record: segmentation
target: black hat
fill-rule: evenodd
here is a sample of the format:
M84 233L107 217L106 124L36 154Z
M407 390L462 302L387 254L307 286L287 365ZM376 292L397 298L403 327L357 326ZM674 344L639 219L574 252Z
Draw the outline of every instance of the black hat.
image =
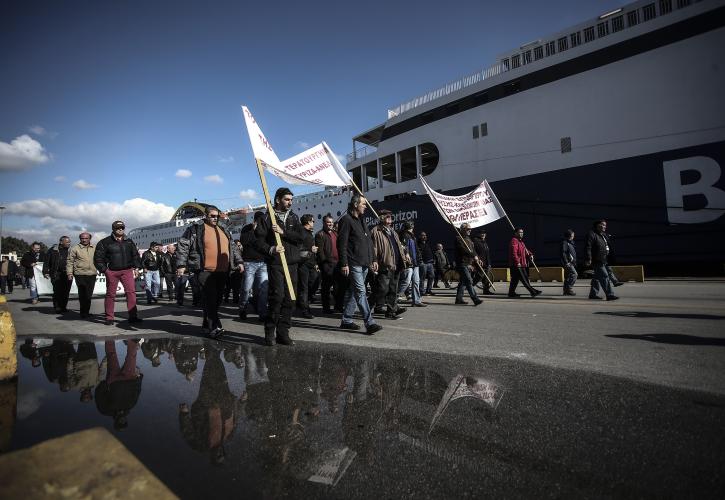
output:
M383 209L379 211L379 214L381 217L387 215L392 215L392 211L388 209Z
M117 220L112 223L112 229L114 229L118 227L124 227L125 229L125 224L123 221Z
M152 248L158 245L160 245L160 244L154 241L153 240L150 244L149 248Z

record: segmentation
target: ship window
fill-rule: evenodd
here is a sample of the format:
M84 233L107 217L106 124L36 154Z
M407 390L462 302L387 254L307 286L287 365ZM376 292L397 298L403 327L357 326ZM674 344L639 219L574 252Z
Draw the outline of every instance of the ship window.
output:
M579 31L576 32L571 34L570 35L570 43L572 48L577 46L581 44L581 36Z
M488 134L487 127L487 123L483 123L480 125L481 137L487 136Z
M419 146L421 161L421 175L426 176L432 173L438 165L439 159L439 152L437 147L432 143L424 143Z
M615 32L622 31L624 28L624 22L623 15L619 15L619 16L612 18L612 31Z
M571 141L571 137L562 137L560 141L561 153L570 153L572 149Z
M398 152L400 164L401 182L416 179L417 175L416 148L414 147Z
M520 67L520 56L521 55L517 54L511 57L511 64L512 68L516 68Z
M628 26L631 27L636 25L639 24L639 18L638 14L639 14L638 10L634 10L627 13L627 18Z
M510 63L508 58L506 58L502 60L503 71L508 71L510 68Z
M672 10L672 0L659 0L659 9L660 15L663 15L671 12Z
M546 56L548 57L553 55L556 53L555 46L555 41L551 41L546 44Z
M677 8L680 9L690 5L692 3L691 0L677 0Z
M609 24L607 20L603 22L597 24L598 37L601 38L608 35L609 33Z
M473 139L478 139L479 137L479 129L478 125L474 125L476 126L473 126L472 131Z
M595 27L588 27L584 29L584 39L585 43L591 42L595 39L594 28Z
M341 215L341 211L337 211L337 216L340 216Z
M363 165L366 178L366 190L374 189L378 187L378 180L377 161L373 161Z
M656 4L652 3L642 7L643 19L643 21L648 21L655 18L656 16L655 5Z
M382 179L384 183L397 183L396 174L395 159L395 155L389 155L380 159L380 163L382 175Z
M362 183L361 167L354 167L350 172L353 180L357 186L361 189L364 189L361 187Z
M566 37L563 37L558 39L558 51L560 52L564 51L568 49L568 42Z
M532 57L531 50L529 50L522 53L523 64L530 64L532 61Z
M543 54L543 47L541 46L539 46L534 48L534 59L537 60L541 59L544 57Z

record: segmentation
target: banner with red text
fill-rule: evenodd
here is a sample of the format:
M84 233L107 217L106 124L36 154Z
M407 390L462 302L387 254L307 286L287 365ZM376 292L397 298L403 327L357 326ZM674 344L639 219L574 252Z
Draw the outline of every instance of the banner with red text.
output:
M506 216L506 213L486 180L481 183L475 190L460 196L451 196L438 193L429 186L423 177L419 176L420 181L439 212L445 219L450 221L454 226L459 227L466 222L473 228L483 226Z
M272 149L271 145L262 132L259 126L249 110L246 106L242 106L242 110L253 151L255 158L260 161L264 167L268 169L278 167L280 162L277 156Z

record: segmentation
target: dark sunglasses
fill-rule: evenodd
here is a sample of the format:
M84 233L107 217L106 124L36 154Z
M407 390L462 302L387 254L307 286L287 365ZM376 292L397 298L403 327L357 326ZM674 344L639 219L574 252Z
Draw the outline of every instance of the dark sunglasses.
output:
M120 226L116 226L112 229L116 230L119 229L125 229L125 225L118 225Z

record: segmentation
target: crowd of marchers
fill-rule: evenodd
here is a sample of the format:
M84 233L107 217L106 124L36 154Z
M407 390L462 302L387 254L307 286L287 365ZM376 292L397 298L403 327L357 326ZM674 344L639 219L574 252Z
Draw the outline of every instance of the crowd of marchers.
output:
M492 273L489 247L483 229L473 237L471 227L464 223L457 232L455 260L450 261L441 242L433 247L424 231L416 236L414 223L406 220L399 233L394 230L392 212L380 209L378 223L369 228L363 217L369 205L364 195L353 194L346 213L336 222L331 215L324 216L322 230L314 232L314 217L308 213L300 217L292 210L293 194L286 186L275 191L273 213L255 212L253 222L243 228L239 240L234 240L226 226L226 215L214 206L207 206L203 219L189 225L176 245L168 244L165 253L155 241L142 255L126 233L124 221L112 222L112 234L93 245L91 233L81 233L75 247L66 235L45 254L36 242L20 261L33 304L39 301L34 266L42 261L42 274L52 282L54 311L65 314L72 282L76 282L81 318L88 318L97 275L105 275L106 291L104 302L105 324L113 324L116 294L119 284L124 288L129 322L139 323L135 282L140 276L148 305L161 299L161 279L165 282L169 300L183 306L187 287L191 287L192 305L202 308L202 333L215 339L225 333L219 314L221 303L230 299L239 304L239 317L246 320L250 304L264 326L266 345L293 345L290 333L295 306L302 317L313 319L310 305L319 289L323 315L341 314L340 330L362 330L353 320L357 311L363 319L365 334L372 335L383 329L378 320L399 320L409 307L426 307L423 296L434 295L440 281L449 289L451 278L458 280L454 304L466 305L465 291L475 307L482 303L475 287L480 281L483 295L492 295ZM614 275L607 259L612 250L605 220L597 220L586 237L584 265L593 269L589 299L618 299L612 288L622 284ZM508 246L510 280L508 297L515 298L520 283L533 298L543 293L531 285L528 271L534 256L524 243L524 229L516 228ZM563 295L574 295L578 263L573 230L565 230L559 254L564 271ZM5 277L15 269L3 258L2 292L13 283Z

